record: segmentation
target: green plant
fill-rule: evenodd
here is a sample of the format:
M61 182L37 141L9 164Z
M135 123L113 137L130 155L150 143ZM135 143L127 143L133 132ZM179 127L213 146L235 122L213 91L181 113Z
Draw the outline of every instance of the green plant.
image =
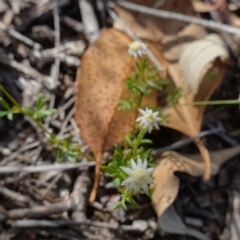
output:
M114 154L111 158L109 164L106 166L102 166L103 171L107 172L112 176L114 183L118 186L122 196L120 202L114 207L117 208L122 207L126 209L128 203L136 207L138 206L137 202L134 199L134 195L143 191L145 193L151 198L152 189L147 186L151 183L150 174L153 170L152 168L146 168L154 166L151 155L152 149L150 148L152 141L145 137L148 130L149 134L153 128L159 129L158 122L166 119L166 116L162 116L161 110L149 105L144 106L146 110L140 109L143 97L148 97L155 91L165 91L167 94L167 99L168 106L174 106L178 104L178 100L181 96L181 89L173 87L170 81L161 78L159 73L146 57L142 57L145 53L146 46L141 43L135 43L130 44L129 54L136 58L136 71L129 77L125 79L126 87L129 91L129 95L127 98L119 100L118 106L118 110L131 110L135 111L136 120L132 130L127 138L126 137L122 146L116 145ZM137 118L139 110L142 116Z
M76 143L73 143L70 136L64 139L58 138L56 134L49 131L44 125L44 120L47 116L51 116L57 112L57 109L47 109L46 104L47 104L47 100L41 92L38 97L36 101L33 109L21 107L12 96L8 93L4 87L0 83L0 89L6 97L10 102L12 106L10 106L4 98L0 97L0 103L3 108L0 112L0 117L6 117L10 120L13 120L13 116L16 114L21 114L25 116L37 124L37 125L41 130L43 134L47 139L47 143L51 150L55 151L57 156L57 161L60 162L66 157L70 161L75 163L78 157L83 156L87 157L89 160L93 160L91 156L83 154L80 149L80 145Z

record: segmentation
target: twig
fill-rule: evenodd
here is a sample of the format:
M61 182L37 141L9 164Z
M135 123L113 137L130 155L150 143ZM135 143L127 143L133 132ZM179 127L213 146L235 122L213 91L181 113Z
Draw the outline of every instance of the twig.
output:
M222 36L228 46L231 51L231 52L236 59L238 58L238 54L236 50L236 45L233 41L231 37L226 33L223 33ZM222 21L218 14L216 10L209 12L214 21L222 23ZM205 0L205 2L207 2L210 6L211 4L211 2L209 0ZM225 17L226 15L226 11L224 11Z
M86 163L67 164L56 164L52 165L36 166L27 166L23 167L9 166L1 166L0 169L0 174L21 173L20 172L34 173L38 173L43 172L52 171L56 170L63 171L74 169L81 167L88 166L95 166L95 162L88 162Z
M168 19L176 20L184 22L191 23L203 26L210 29L236 35L236 36L240 37L240 30L237 28L224 24L212 21L201 19L195 17L191 17L183 14L173 12L162 10L151 8L121 0L122 1L115 0L111 0L114 2L118 5L124 8L135 12L139 12L144 14L148 14L154 16L163 18Z
M38 146L39 146L40 142L38 141L28 144L26 144L26 143L20 147L17 151L12 153L9 157L7 157L3 160L1 161L0 165L6 165L7 163L8 162L14 159L15 158L21 153L32 148L34 148Z
M0 194L4 195L4 196L13 201L18 201L24 203L28 203L29 201L29 199L25 196L24 196L19 193L13 191L9 189L2 186L0 186Z
M98 22L95 15L92 5L90 1L91 0L78 0L83 23L86 35L90 42L91 43L93 43L97 38L99 34L99 29Z
M74 107L68 114L66 118L65 118L63 123L61 127L61 129L58 135L59 136L63 135L67 126L68 123L71 119L72 118L75 111Z
M89 221L89 220L78 222L74 221L58 220L50 220L52 221L46 220L17 220L11 222L11 226L14 228L30 228L34 227L51 228L57 228L65 226L81 226L81 225L97 227L102 228L107 228L113 230L119 230L121 229L125 231L143 231L140 229L132 225L122 225L110 223L102 222Z
M77 142L80 144L82 144L82 140L80 136L79 135L79 130L76 123L74 119L72 118L70 121L72 126L74 130L74 132L75 134L73 135L76 135Z
M7 27L4 23L0 22L0 29L6 32L12 37L23 43L28 46L32 47L38 50L41 50L42 48L42 46L38 43L34 42L30 39L18 32L13 29L9 29L9 27Z
M48 89L52 89L50 82L52 81L51 78L51 77L43 75L38 72L30 66L26 67L26 66L14 60L9 60L5 59L5 56L1 56L0 59L0 63L11 67L22 73L23 73L28 76L32 77L32 78L37 80L41 83L43 82L46 88L47 87Z
M52 76L54 81L55 86L56 88L57 84L59 73L60 60L58 54L59 54L60 42L60 22L58 8L58 0L54 0L53 15L54 20L55 38L55 48L57 51L57 53L55 57L55 60L53 74ZM52 105L51 109L53 107Z
M91 181L89 177L88 170L86 169L84 170L83 170L76 180L74 185L74 189L71 195L71 198L74 203L75 208L72 210L74 211L72 215L73 220L78 221L82 221L86 220L86 212L87 206L88 192Z
M162 153L166 151L169 151L178 149L187 145L193 142L198 138L201 138L209 135L216 134L224 130L220 127L209 130L200 132L199 134L193 137L188 138L184 139L183 139L168 146L162 148L156 149L152 152L152 154L155 158L156 157Z
M44 199L49 192L58 181L63 175L63 174L62 172L58 172L54 177L53 179L44 191L43 190L41 197L42 195L42 199Z
M44 237L46 237L50 235L56 236L56 238L59 238L60 235L62 239L77 240L89 239L90 238L86 238L83 234L74 232L75 231L70 229L68 230L56 228L45 228L43 232L43 229L40 227L33 227L35 228L25 229L26 234L33 235L38 234L44 232ZM10 240L14 238L8 239L3 238L1 239L0 237L0 240ZM19 227L18 231L21 230ZM48 237L47 239L49 239ZM93 238L92 240L94 240ZM15 229L16 231L16 228Z
M60 60L59 56L60 38L60 22L58 8L58 0L54 0L53 15L54 20L55 38L55 47L57 51L57 52L55 56L55 61L52 67L51 75L53 80L53 86L54 90L57 86L57 85L59 74ZM51 96L49 105L49 109L51 109L54 107L56 95L54 94L52 95ZM45 128L47 129L51 120L51 116L50 116L46 118L45 124Z
M124 30L132 39L142 42L140 38L129 28L128 27L117 15L114 11L113 12L107 4L106 3L106 8L110 16L122 26ZM148 49L147 50L147 54L151 61L155 64L156 68L160 71L163 71L164 69L162 65L160 63L156 58L152 52Z
M13 221L11 224L12 227L17 228L37 227L54 227L58 228L59 227L73 225L77 226L81 225L92 226L103 228L107 228L115 230L117 230L119 226L117 225L119 224L113 224L101 222L84 221L80 222L73 221L59 220L54 220L50 221L46 220L19 220L17 221Z
M57 118L62 110L63 111L64 111L74 103L75 99L75 97L73 97L69 99L63 106L59 107L57 113L54 114L51 119L53 120Z
M70 200L69 200L62 202L58 203L50 204L46 206L38 206L29 208L17 209L12 210L5 212L1 212L0 215L0 221L5 221L9 219L13 219L12 220L16 219L31 218L35 218L39 217L46 216L53 214L61 213L68 210L72 209L73 205L72 201Z
M61 19L63 22L65 24L73 30L79 33L83 33L84 27L82 23L68 16L63 16Z

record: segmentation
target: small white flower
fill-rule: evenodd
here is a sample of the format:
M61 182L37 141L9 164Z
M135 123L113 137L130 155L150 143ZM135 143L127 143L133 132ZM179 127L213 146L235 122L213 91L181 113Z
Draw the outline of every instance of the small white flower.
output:
M146 54L147 46L143 43L139 41L136 41L132 42L130 45L129 43L129 47L128 51L129 55L133 56L135 59L140 56L141 57Z
M142 188L144 192L144 193L148 194L148 185L153 183L153 181L151 177L149 176L153 173L154 169L155 168L147 168L147 165L148 163L146 159L143 162L138 156L137 163L138 164L135 163L133 159L131 159L131 168L129 168L121 166L120 167L123 171L129 175L129 176L130 177L123 181L121 185L125 185L127 191L133 192L133 194L139 193Z
M137 118L136 121L139 122L139 126L143 128L148 128L148 131L150 134L154 126L156 129L160 129L159 128L158 122L162 120L162 118L158 117L159 113L158 111L154 112L150 109L146 108L145 111L141 109L139 109L139 111L142 115L142 116Z

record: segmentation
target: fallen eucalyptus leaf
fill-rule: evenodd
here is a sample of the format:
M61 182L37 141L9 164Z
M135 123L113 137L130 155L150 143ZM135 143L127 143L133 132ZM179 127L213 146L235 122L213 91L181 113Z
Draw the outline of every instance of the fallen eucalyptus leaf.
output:
M95 199L97 189L100 176L100 167L103 153L106 149L110 149L115 144L121 142L128 134L132 127L135 120L135 111L131 110L125 111L117 111L117 107L119 99L125 99L130 93L126 88L124 79L132 75L136 68L135 59L128 54L128 46L132 41L125 33L112 29L103 29L100 34L99 38L87 49L82 58L81 65L78 70L76 79L77 85L75 108L76 109L75 116L76 122L81 131L81 135L84 140L90 147L94 154L96 161L94 188L90 197L90 202ZM165 65L160 49L158 44L147 43L149 48L162 65ZM151 95L143 99L143 103L149 103L156 106L157 91L153 91Z

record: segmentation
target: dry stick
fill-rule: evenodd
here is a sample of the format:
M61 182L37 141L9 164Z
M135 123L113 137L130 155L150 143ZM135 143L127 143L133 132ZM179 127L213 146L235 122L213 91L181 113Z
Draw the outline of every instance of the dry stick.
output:
M21 173L19 172L33 173L37 173L51 171L64 171L74 169L81 167L88 166L95 166L95 162L87 162L85 163L67 164L56 164L52 165L36 166L17 167L15 166L1 166L0 169L0 174Z
M0 22L0 29L6 32L12 37L16 39L21 42L30 47L32 47L39 50L43 48L42 47L39 43L34 42L30 39L18 32L13 29L9 29L9 27L4 24L5 23Z
M70 98L62 107L59 107L57 113L56 113L52 116L52 120L56 119L59 115L61 111L64 111L74 103L75 99L75 97Z
M117 230L119 227L119 225L118 224L106 223L102 222L82 221L74 221L58 220L54 220L50 221L46 220L20 220L16 221L11 222L11 226L15 228L19 228L44 227L52 227L56 228L66 226L80 226L82 225L91 226L103 228L108 228L113 230Z
M56 88L57 86L58 79L59 75L60 59L59 56L60 38L60 22L58 8L58 0L54 0L53 15L54 20L55 38L55 47L57 50L56 56L55 57L55 61L53 66L51 75L53 79L53 88ZM53 94L50 99L49 108L50 109L52 109L54 106L56 96ZM48 116L45 123L45 128L47 129L51 120L51 116Z
M75 109L73 108L69 113L65 119L64 120L63 125L62 123L61 129L58 135L60 137L62 135L63 135L69 121L72 119Z
M51 88L50 84L48 83L51 81L51 77L43 75L38 72L33 68L30 66L26 66L16 61L11 59L12 60L3 59L5 58L1 57L0 60L1 63L5 65L9 66L24 74L29 76L37 80L41 83L45 83L44 84L47 88Z
M82 140L79 135L79 128L78 128L76 123L74 119L72 119L74 118L70 119L71 124L74 130L75 136L76 134L77 142L80 144L82 144Z
M121 230L119 229L126 231L135 231L142 232L144 231L137 226L131 225L121 225L112 223L102 222L91 221L87 220L83 221L79 221L59 220L36 220L31 219L27 220L23 219L25 220L16 220L11 222L11 226L14 228L32 228L36 227L47 228L60 228L64 226L73 226L78 227L82 225L103 228L107 228L113 230Z
M0 165L6 165L7 163L8 162L14 159L15 158L21 153L32 148L34 148L38 146L39 146L40 142L38 141L28 144L25 141L24 145L21 146L17 151L13 152L10 156L5 158L5 159L1 161Z
M88 191L88 187L90 183L90 179L86 174L87 169L85 168L90 164L87 162L84 169L82 173L75 182L74 188L70 199L63 202L58 203L54 203L46 206L38 206L29 208L21 209L16 209L0 213L0 221L4 221L9 219L14 220L14 219L33 218L41 217L64 212L70 210L74 211L73 215L73 219L78 221L82 221L86 220L85 212L87 203L86 200ZM54 168L49 168L52 170ZM84 166L83 164L80 166Z
M43 200L49 192L58 181L63 175L63 174L62 172L58 172L54 177L53 179L47 187L42 193L41 196Z
M106 6L107 10L110 16L123 27L124 31L133 39L136 41L138 41L142 42L140 38L122 21L117 15L114 11L113 12L107 4ZM163 67L154 55L148 48L147 50L147 54L149 58L154 64L159 71L161 72L165 69Z
M74 203L74 207L75 206L73 210L72 219L76 221L84 221L87 219L86 214L87 205L88 193L88 189L91 183L91 181L89 177L88 169L86 168L84 169L82 169L82 171L80 175L77 178L74 184L74 189L72 193L71 194L71 198Z
M235 52L236 46L236 45L233 41L231 37L226 33L223 33L222 36L228 46L231 51L231 52L236 59L238 58L238 55L236 51ZM222 22L218 15L217 16L216 10L214 10L209 12L214 21L222 23L220 22ZM211 2L207 0L204 1L209 4L210 6L211 4ZM220 6L225 2L223 1L222 3L221 1L219 2ZM226 11L225 12L226 14Z
M44 216L48 216L48 215L61 213L65 211L71 210L73 208L73 204L72 200L68 200L63 202L58 203L50 204L46 206L39 206L28 208L19 209L15 209L5 212L1 212L0 215L0 221L5 221L9 219L15 220L14 219L32 218L36 218Z
M185 139L180 140L172 144L165 147L153 150L152 155L153 157L157 157L161 154L166 151L172 151L178 149L187 145L193 142L198 138L201 138L210 135L218 133L223 131L223 129L222 127L218 127L210 130L200 132L199 134L194 137L190 137Z
M65 16L61 17L61 19L63 22L65 24L70 28L78 33L83 33L84 29L84 27L82 23L68 16Z
M80 0L78 1L81 14L85 32L90 43L92 43L98 38L99 34L99 29L98 22L95 15L92 5L90 0Z
M195 17L191 17L183 14L162 10L159 10L147 7L121 0L122 1L112 1L114 2L118 5L126 9L137 12L163 18L168 19L176 20L184 22L191 23L203 26L214 30L236 35L236 36L240 37L240 29L224 24L212 21L201 19Z
M3 195L12 201L18 201L26 204L27 203L29 202L29 198L25 197L27 196L22 195L19 193L13 191L9 189L2 186L0 186L0 194Z

